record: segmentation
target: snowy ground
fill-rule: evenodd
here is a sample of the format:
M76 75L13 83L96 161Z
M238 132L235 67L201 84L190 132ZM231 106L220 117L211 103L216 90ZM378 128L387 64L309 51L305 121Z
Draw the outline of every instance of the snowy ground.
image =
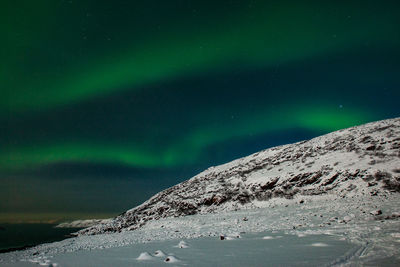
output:
M196 266L226 266L295 265L300 266L371 265L400 266L400 219L398 215L400 200L398 193L387 193L375 196L349 197L343 198L331 195L295 198L291 200L277 198L269 201L269 207L231 212L162 219L148 223L140 229L118 233L79 237L40 246L24 251L0 254L0 266L30 266L38 264L46 266L142 266L158 266L166 264Z

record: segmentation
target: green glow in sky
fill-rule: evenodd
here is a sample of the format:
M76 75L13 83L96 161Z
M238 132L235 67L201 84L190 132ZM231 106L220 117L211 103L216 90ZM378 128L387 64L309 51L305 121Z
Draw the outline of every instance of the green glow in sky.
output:
M237 14L235 10L222 16L214 25L203 27L195 23L181 26L172 25L167 31L155 33L150 39L138 40L126 32L126 42L122 48L103 48L89 57L85 55L66 66L61 62L55 66L56 70L49 70L47 65L40 62L40 58L33 57L37 61L29 62L29 53L45 52L35 46L27 48L29 52L24 58L16 58L13 53L4 60L12 66L21 65L15 71L12 79L6 79L2 82L4 91L8 97L1 98L0 107L13 111L46 109L55 106L83 100L96 95L101 95L121 90L136 90L141 87L158 81L174 79L203 72L213 72L231 68L233 64L252 64L269 66L299 60L303 60L321 54L362 45L367 42L371 45L378 43L399 43L398 25L393 23L396 19L395 14L378 13L365 7L352 4L338 5L333 9L329 6L316 3L307 5L293 2L277 4L259 4L256 9L249 9ZM74 47L81 42L83 46L87 36L78 39L64 40L65 49L55 52L71 54L76 58ZM29 73L25 72L23 76L18 75L25 64L32 65L36 68ZM26 31L27 43L37 42L38 36ZM36 46L52 46L52 39ZM53 56L62 60L62 54ZM42 15L43 11L39 9L37 16ZM33 28L42 34L42 29ZM68 43L72 47L69 52Z
M248 136L249 132L256 136L266 132L289 131L294 128L299 128L327 132L336 130L365 122L373 116L366 111L351 110L338 113L336 109L332 109L317 105L304 107L294 105L273 111L266 110L253 115L249 115L242 120L230 122L212 127L205 126L186 135L185 139L181 139L157 151L153 151L140 144L133 143L125 146L116 144L64 143L51 143L47 146L27 147L13 150L1 155L2 168L10 168L33 167L66 161L75 162L97 162L123 164L135 167L156 168L162 167L166 168L179 166L187 164L195 164L204 148L226 140Z

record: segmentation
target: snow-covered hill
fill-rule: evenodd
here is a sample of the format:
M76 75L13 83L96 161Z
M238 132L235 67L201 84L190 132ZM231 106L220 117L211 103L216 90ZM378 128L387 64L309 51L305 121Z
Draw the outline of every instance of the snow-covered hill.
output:
M400 118L396 118L367 124L338 131L306 141L271 148L231 162L220 166L210 168L190 179L165 190L155 195L147 201L109 221L81 230L78 235L90 235L111 232L118 232L137 229L148 222L163 218L262 207L268 207L271 203L293 201L303 202L303 198L307 198L320 196L336 198L367 197L384 196L387 192L400 192Z

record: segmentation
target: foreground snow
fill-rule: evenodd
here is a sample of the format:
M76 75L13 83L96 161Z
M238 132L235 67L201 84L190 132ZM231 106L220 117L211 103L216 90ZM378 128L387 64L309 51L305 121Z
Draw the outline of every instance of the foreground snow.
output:
M343 198L332 195L295 198L291 200L279 199L270 202L270 207L213 214L197 215L174 218L168 218L152 221L135 231L89 236L81 236L50 244L46 244L24 251L0 254L0 266L31 266L35 264L50 266L124 266L140 265L157 266L166 264L196 266L293 265L309 266L332 265L396 265L400 264L400 226L399 213L400 201L397 193L387 193L376 196Z

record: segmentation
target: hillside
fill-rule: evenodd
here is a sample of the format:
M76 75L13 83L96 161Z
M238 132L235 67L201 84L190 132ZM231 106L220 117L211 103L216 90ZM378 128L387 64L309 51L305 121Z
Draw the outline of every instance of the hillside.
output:
M371 123L337 131L306 141L270 148L216 167L211 167L190 179L158 193L142 204L124 213L109 221L81 230L78 235L88 235L133 230L139 228L148 222L163 218L212 213L223 211L268 207L273 203L292 201L298 201L302 204L302 197L327 196L333 200L340 198L365 197L369 199L389 193L395 193L400 191L400 117Z

